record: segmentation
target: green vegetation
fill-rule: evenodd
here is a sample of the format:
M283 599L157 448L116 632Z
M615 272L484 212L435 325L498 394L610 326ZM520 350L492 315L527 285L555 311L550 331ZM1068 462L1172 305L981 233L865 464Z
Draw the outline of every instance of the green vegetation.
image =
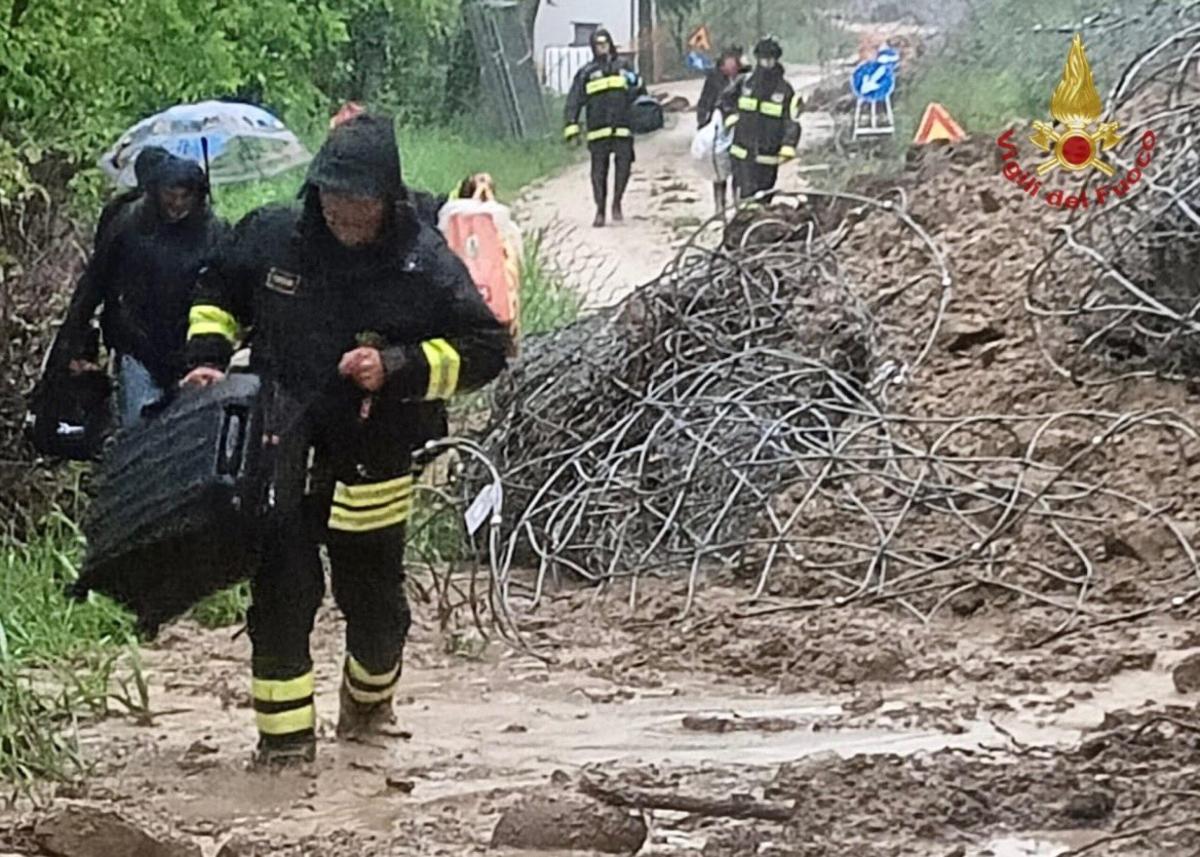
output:
M145 687L138 670L134 669L135 692L126 688L114 695L109 687L123 652L132 648L133 628L128 616L109 601L95 597L80 605L66 600L62 591L74 580L83 539L66 515L55 513L31 542L25 543L10 538L0 541L0 781L11 784L14 796L40 780L68 780L87 772L87 767L72 731L79 717L108 715L112 702L122 703L126 710L145 709Z
M520 326L523 337L551 331L568 325L576 320L582 308L582 297L567 285L563 276L548 259L545 250L546 234L541 230L525 236L525 256L522 267L521 288L521 317Z
M1103 97L1116 83L1123 68L1132 60L1139 46L1154 42L1153 32L1172 26L1172 19L1159 8L1140 18L1131 13L1123 26L1092 32L1080 24L1096 11L1095 3L1080 0L1046 3L1033 0L999 0L975 5L952 32L944 33L925 57L914 80L899 91L897 140L911 140L927 103L934 101L942 103L969 133L991 134L1016 123L1048 117L1050 97L1060 78L1072 35L1078 30L1083 34L1094 77Z
M436 193L448 193L469 175L478 172L488 172L494 178L501 201L510 201L532 181L561 169L578 157L577 152L563 145L558 137L529 141L497 139L481 128L458 122L459 127L410 128L404 119L399 120L398 137L406 182L415 188ZM262 205L295 199L303 179L303 170L299 169L269 181L215 188L214 197L218 212L235 222L248 212ZM319 135L309 144L314 150L321 140Z

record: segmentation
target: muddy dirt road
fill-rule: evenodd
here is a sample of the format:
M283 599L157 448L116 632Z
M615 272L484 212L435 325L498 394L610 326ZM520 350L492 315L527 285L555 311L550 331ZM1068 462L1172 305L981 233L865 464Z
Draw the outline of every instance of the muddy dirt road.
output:
M1043 652L1022 651L1013 641L1021 623L990 616L959 620L929 632L882 612L732 620L741 592L715 589L686 625L660 619L675 595L664 586L648 594L635 618L616 598L598 602L589 594L558 594L547 607L528 639L554 666L493 643L469 657L445 654L445 636L422 624L409 645L397 732L370 745L338 744L332 739L342 628L334 612L323 613L316 636L322 752L311 770L275 775L249 771L245 762L254 738L246 669L250 653L245 638L174 626L145 655L152 680L153 717L110 720L87 730L86 742L100 769L85 785L60 790L57 807L75 805L114 813L157 838L185 840L191 849L154 851L166 855L459 855L494 853L517 857L581 852L488 848L502 814L532 799L580 802L581 777L616 788L716 801L731 799L792 816L794 820L735 820L671 811L649 811L645 855L921 854L968 857L1052 856L1113 834L1110 821L1173 791L1188 792L1196 736L1146 718L1141 709L1184 717L1194 702L1174 690L1169 669L1200 648L1200 635L1167 622L1138 630L1097 632ZM72 850L46 850L48 822L41 816L0 831L0 853L94 855L83 843ZM1108 742L1082 759L1068 755L1080 739ZM1120 743L1113 735L1132 720L1138 740ZM1193 853L1189 851L1095 851L1102 853Z
M611 305L630 293L635 287L657 277L684 239L714 214L711 188L693 168L690 147L696 129L694 107L703 85L700 79L654 87L654 92L687 99L692 107L684 112L667 113L665 129L637 140L634 172L624 206L626 223L596 229L591 226L595 211L590 189L589 164L584 161L527 191L515 205L516 216L524 230L548 229L555 238L558 262L585 291L588 307ZM829 114L807 114L803 121L802 147L811 150L827 143L833 127ZM788 77L799 92L806 94L826 76L836 71L834 67L794 66ZM802 155L798 162L783 169L779 187L798 190L803 180L802 167L810 160Z

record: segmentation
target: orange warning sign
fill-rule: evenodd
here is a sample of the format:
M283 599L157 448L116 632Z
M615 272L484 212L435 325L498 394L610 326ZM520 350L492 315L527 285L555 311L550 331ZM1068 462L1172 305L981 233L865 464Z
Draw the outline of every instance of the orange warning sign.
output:
M920 145L939 140L953 142L958 142L965 139L965 133L944 107L937 103L930 103L923 116L917 133L914 139L914 144Z
M688 40L689 47L697 51L711 51L711 36L708 28L705 24L697 28L690 36Z

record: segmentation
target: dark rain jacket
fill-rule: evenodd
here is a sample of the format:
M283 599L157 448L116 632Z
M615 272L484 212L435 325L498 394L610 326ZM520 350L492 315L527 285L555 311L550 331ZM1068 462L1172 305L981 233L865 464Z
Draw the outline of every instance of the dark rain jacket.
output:
M739 79L727 89L720 100L720 107L725 118L726 126L735 128L731 155L740 160L750 160L763 165L778 165L795 156L801 133L800 118L803 102L786 78L783 66L778 65L771 69L757 68L750 74Z
M709 72L697 105L697 128L703 128L710 123L724 93L730 87L737 81L737 77L729 78L718 67ZM748 73L750 69L743 67L741 73Z
M344 452L369 469L396 470L411 453L445 432L445 401L455 394L476 389L496 377L505 366L508 334L484 302L467 270L436 230L417 218L409 204L391 123L362 115L334 129L312 164L300 206L270 206L251 213L237 225L231 238L202 273L191 312L188 348L190 364L225 368L240 329L249 333L252 369L281 391L287 400L306 409L308 424L335 457ZM387 198L391 216L382 237L367 248L344 248L325 226L317 188ZM366 393L337 373L342 356L363 344L380 348L388 377L364 422L359 412Z
M567 99L564 117L564 137L570 139L582 132L582 116L586 112L586 138L589 143L596 143L603 140L632 138L632 107L635 99L646 90L641 79L630 64L614 53L603 59L595 59L579 70L575 77ZM600 29L593 37L603 35L608 37L611 45L611 35Z
M110 203L102 213L94 252L76 289L60 333L58 352L67 360L85 352L91 319L100 306L102 335L107 349L132 356L144 364L158 385L166 387L178 380L186 366L184 351L192 292L200 266L225 233L225 225L208 207L207 181L203 170L195 163L168 155L146 171L142 191L124 194ZM180 223L168 223L160 216L158 190L183 185L201 192L203 201L199 210Z

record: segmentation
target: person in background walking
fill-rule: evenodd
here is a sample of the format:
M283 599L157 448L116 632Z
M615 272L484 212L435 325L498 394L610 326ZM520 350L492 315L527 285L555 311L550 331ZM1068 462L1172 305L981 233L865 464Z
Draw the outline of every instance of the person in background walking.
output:
M632 105L639 93L644 89L640 77L628 63L620 58L610 33L604 29L598 29L590 39L594 60L578 71L566 103L564 138L569 141L577 140L583 131L580 124L581 114L586 110L587 123L586 138L592 159L591 176L597 212L593 226L604 227L606 220L608 181L610 159L615 162L615 172L612 208L612 221L623 221L622 199L629 182L635 157L632 127Z
M73 296L60 334L61 350L73 373L95 368L84 356L93 315L102 304L101 325L105 346L117 355L119 412L121 426L133 425L143 416L143 409L159 402L185 371L184 348L192 290L203 260L226 232L226 224L211 211L208 177L197 163L171 155L162 149L150 148L139 154L135 168L139 187L112 200L101 213L94 252Z
M741 75L749 73L751 69L742 62L743 48L739 46L730 46L723 50L714 69L708 74L697 107L697 128L702 129L709 125L712 120L722 95ZM713 183L714 200L717 215L721 214L727 206L727 191L729 180Z
M719 103L727 126L734 130L734 139L730 152L733 159L733 179L740 199L745 200L774 188L780 166L794 159L801 132L800 119L802 100L787 80L784 67L781 62L783 49L775 38L769 36L762 39L755 48L756 67L752 73L741 78L725 92Z

